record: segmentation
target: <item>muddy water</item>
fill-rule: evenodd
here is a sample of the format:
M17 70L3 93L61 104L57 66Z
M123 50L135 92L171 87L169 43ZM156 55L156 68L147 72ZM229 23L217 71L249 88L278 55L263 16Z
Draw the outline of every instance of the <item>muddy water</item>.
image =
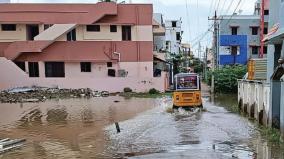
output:
M1 159L12 158L28 159L44 158L48 159L55 158L166 158L234 158L254 159L252 158L284 158L283 152L279 145L271 144L261 137L255 125L244 118L230 112L221 107L233 104L234 100L229 96L225 98L217 99L212 103L208 99L204 99L206 112L188 112L181 110L169 114L166 110L172 105L170 98L150 99L126 99L118 97L82 99L51 100L44 103L10 104L0 104L0 138L26 138L27 142L23 148L0 156ZM120 122L121 133L117 134L115 129L114 122Z

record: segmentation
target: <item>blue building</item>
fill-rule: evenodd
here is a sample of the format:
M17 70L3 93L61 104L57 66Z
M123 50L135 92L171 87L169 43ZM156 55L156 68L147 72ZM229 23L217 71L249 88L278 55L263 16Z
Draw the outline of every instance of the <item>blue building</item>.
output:
M246 65L249 58L258 58L260 50L260 17L259 12L256 12L255 11L255 15L232 15L234 16L228 15L222 16L219 25L219 50L218 65L226 65L239 64ZM267 34L267 30L268 24L265 24L264 34ZM265 45L264 50L265 58L267 53L267 48ZM256 11L258 5L256 5Z

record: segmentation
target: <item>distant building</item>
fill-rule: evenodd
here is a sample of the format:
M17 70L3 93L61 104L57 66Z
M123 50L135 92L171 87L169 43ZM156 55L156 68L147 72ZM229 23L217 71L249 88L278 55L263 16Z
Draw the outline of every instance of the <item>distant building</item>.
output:
M212 49L208 49L207 55L206 59L207 57L207 67L210 71L213 67L214 54Z
M164 16L160 13L154 13L153 16L153 31L154 35L153 39L154 45L154 51L156 51L166 53L166 34L165 23L163 17Z
M165 74L162 72L160 77L153 77L153 8L151 4L118 4L114 2L100 2L95 4L0 4L0 73L0 90L13 87L34 86L68 88L89 88L100 91L121 92L125 87L129 87L135 91L140 92L155 88L161 91L165 91Z
M181 52L181 48L182 32L181 26L182 22L181 20L166 20L165 24L166 32L166 49L169 53L178 54Z
M162 14L160 13L154 13L153 16L153 37L154 65L154 77L160 77L162 72L167 72L167 83L169 86L172 82L172 67L171 63L167 61L166 56L168 52L167 53L166 46L166 32L165 25Z
M259 1L256 1L254 15L236 15L238 14L230 15L225 15L221 16L220 25L219 53L218 63L219 65L242 64L246 65L249 58L258 58L260 53L261 44L260 43L260 30L261 32L260 25L260 9L261 5ZM267 35L268 19L269 9L265 9L265 27L263 31ZM265 58L267 53L267 46L265 46L263 51Z

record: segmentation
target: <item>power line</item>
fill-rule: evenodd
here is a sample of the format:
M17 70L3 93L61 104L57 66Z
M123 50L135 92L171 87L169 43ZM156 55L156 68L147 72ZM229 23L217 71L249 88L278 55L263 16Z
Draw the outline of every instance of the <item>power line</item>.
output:
M220 15L223 11L227 0L223 0L223 4L220 10Z
M213 5L214 0L211 0L211 2L210 7L208 15L211 15L211 13Z
M245 3L245 1L241 1L243 2L241 3L239 9L241 9Z
M213 26L212 24L207 31L195 37L191 42L192 43L201 38L201 40L203 36L207 34L210 30L211 28L212 30Z
M223 14L226 15L228 13L234 1L235 0L231 0L231 1L225 13Z
M216 10L218 12L219 7L220 3L220 0L218 0L218 2Z
M218 9L217 8L217 6L218 0L215 0L214 3L214 10Z
M236 11L242 1L243 0L239 0L239 1L235 9L234 10L234 11L230 17L230 18L226 24L226 25L230 22Z
M187 19L188 31L189 41L191 37L191 33L190 22L189 13L188 0L185 0L186 4L186 13Z
M198 24L200 24L199 19L199 0L196 0L197 3L196 4L197 9L196 7L197 11L196 9L197 16L197 26L201 26ZM197 32L199 33L199 29Z

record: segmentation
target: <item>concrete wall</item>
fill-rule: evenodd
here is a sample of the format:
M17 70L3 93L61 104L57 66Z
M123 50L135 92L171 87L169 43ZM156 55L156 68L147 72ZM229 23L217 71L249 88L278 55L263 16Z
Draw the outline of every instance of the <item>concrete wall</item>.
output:
M86 26L81 25L76 28L77 40L80 41L96 40L103 41L122 41L122 33L121 26L117 26L117 32L110 32L110 26L108 25L101 25L100 28L100 32L87 32L86 30ZM65 36L66 38L66 33Z
M222 55L224 54L220 49L220 65L225 65L237 63L238 64L244 64L244 66L247 62L247 58L248 48L247 44L248 38L247 40L247 35L220 35L220 46L228 47L233 46L238 46L240 49L240 54L236 55L235 57L231 55Z
M7 89L20 86L27 86L31 85L30 81L27 79L29 79L28 74L23 71L11 61L3 57L0 57L0 70L1 74L0 79L0 90Z
M79 41L122 41L122 28L119 24L117 27L117 32L110 32L110 26L108 25L101 25L100 28L100 32L87 32L86 29L86 25L81 25L76 27L76 40ZM153 35L152 26L148 25L141 25L139 26L132 26L131 30L132 32L132 41L153 41ZM66 37L67 37L66 33L62 35L57 39L55 40L59 41L66 41Z
M108 69L116 69L114 70L122 69L128 72L128 73L127 77L132 78L149 78L153 77L153 62L127 62L113 63L113 67L109 68L108 68L106 63L92 63L91 70L91 72L81 72L80 63L76 62L67 62L69 63L65 63L65 77L68 78L104 78L108 77L107 72L108 74ZM44 71L44 62L41 62L43 67L39 69ZM40 77L45 78L45 74L45 73Z
M281 132L281 137L283 141L284 139L284 79L282 79L281 86L281 95L282 99L281 97L280 110L280 122L281 120L280 124Z
M246 113L251 117L256 119L259 123L266 125L268 125L268 123L270 104L269 99L270 101L270 86L268 83L261 81L253 81L239 80L238 83L238 96L239 106L240 110L241 110Z
M120 63L119 65L115 64L112 66L115 68L125 69L129 72L127 77L107 77L106 66L107 65L103 64L92 65L92 69L93 69L91 73L83 73L80 71L80 67L79 63L67 63L65 68L66 78L45 78L44 62L39 62L39 78L28 78L28 72L29 71L25 72L18 68L14 63L7 59L2 57L0 60L0 70L1 74L0 79L0 90L18 87L29 86L55 87L66 88L90 88L94 90L116 92L122 92L124 87L129 87L138 92L143 92L147 91L152 88L155 88L163 92L167 86L167 76L164 72L161 77L153 78L153 66L152 62L138 63L135 62L131 63ZM26 71L28 67L26 62Z
M24 24L17 24L16 27L16 31L2 31L1 24L0 25L0 42L7 42L22 41L26 41L27 37L26 39L26 25Z
M234 27L238 27L238 35L246 35L247 37L246 45L247 49L240 52L240 54L246 54L248 60L249 57L256 58L259 56L256 54L252 54L252 47L250 46L260 46L260 30L259 28L258 35L252 35L252 28L250 27L256 26L260 27L260 17L255 15L235 15L237 16L233 16L231 20L230 17L232 16L223 16L224 19L220 21L220 34L222 39L222 35L232 35L231 32L231 27L236 26ZM220 61L221 61L222 64L222 58Z
M168 51L172 53L178 54L181 46L179 41L177 41L176 36L177 33L180 33L181 36L181 21L179 20L166 20L165 23L166 33L165 37L166 41L169 41ZM172 21L176 21L177 23L176 27L172 27Z
M132 91L139 92L146 92L150 90L148 89L154 88L163 92L165 91L165 87L166 83L165 80L165 75L161 76L163 77L153 78L123 78L119 77L91 78L71 78L67 79L61 78L46 78L42 79L36 78L32 78L31 81L32 85L38 86L49 87L70 88L90 88L94 90L103 91L118 92L122 92L125 87L129 87L134 90Z

